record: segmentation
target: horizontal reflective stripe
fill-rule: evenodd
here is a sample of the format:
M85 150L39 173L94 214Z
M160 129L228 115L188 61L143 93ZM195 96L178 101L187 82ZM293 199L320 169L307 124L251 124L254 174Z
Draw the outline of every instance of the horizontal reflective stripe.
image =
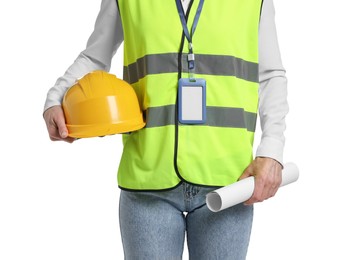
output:
M208 75L229 76L234 76L238 78L253 82L258 82L258 64L231 56L221 55L211 55L195 54L195 73ZM138 81L148 75L154 74L178 72L178 53L166 53L164 54L157 54L147 55L137 60L136 62L124 67L124 79L132 84ZM183 72L188 72L188 63L187 65L188 54L182 54L182 67Z
M249 131L254 132L256 124L257 114L245 111L241 108L237 108L215 107L207 107L207 125L213 126L224 127L241 128L245 128Z
M251 132L255 131L257 115L256 113L247 112L240 108L216 107L207 107L207 121L205 125L209 126L220 127L240 128L244 128ZM175 125L175 118L176 114L175 105L166 105L168 106L154 107L148 108L146 111L146 128L150 128L171 125Z
M127 66L124 66L123 75L124 79L131 84L137 82L141 79L148 75L153 74L168 73L173 72L177 72L178 68L178 54L174 53L166 53L168 54L163 54L147 55L139 59L135 62Z
M145 114L146 118L146 128L157 127L169 125L175 125L175 116L176 114L175 105L168 105L166 106L156 107L152 107L147 109Z
M222 76L234 76L238 78L253 82L258 82L258 78L259 74L258 64L250 62L231 56L204 55L203 55L195 55L195 64L196 68L195 70L197 74L217 75ZM183 62L183 71L188 73L188 66L187 62ZM183 55L183 60L187 60L187 55Z

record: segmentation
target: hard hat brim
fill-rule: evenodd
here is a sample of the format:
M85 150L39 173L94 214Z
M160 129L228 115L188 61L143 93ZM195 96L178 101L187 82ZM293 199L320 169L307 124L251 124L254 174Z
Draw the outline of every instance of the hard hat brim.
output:
M69 133L68 136L75 138L80 138L99 137L109 135L127 133L135 131L143 128L146 124L141 119L136 120L131 120L131 122L120 123L114 124L103 124L97 125L99 124L87 125L66 125Z

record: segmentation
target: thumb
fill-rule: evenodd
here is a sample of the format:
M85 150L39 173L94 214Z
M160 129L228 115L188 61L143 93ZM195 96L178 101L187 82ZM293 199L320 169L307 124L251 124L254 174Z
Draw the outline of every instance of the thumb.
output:
M64 117L59 117L61 118L58 118L56 123L58 128L58 132L61 138L67 138L68 136L68 132L65 122Z
M239 179L240 180L247 178L254 175L253 174L253 173L251 165L247 167L242 174Z

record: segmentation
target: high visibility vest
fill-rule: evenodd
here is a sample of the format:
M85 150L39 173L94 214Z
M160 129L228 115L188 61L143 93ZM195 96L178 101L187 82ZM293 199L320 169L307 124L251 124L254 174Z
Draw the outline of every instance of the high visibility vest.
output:
M183 181L194 184L206 186L225 186L238 180L244 170L253 159L253 141L257 115L258 101L258 32L262 0L227 0L217 1L206 0L193 38L195 61L195 76L206 80L206 123L199 125L184 125L177 121L177 91L179 77L188 78L188 69L187 56L189 52L188 45L174 0L118 0L124 35L124 77L135 89L147 124L144 129L124 135L123 140L124 146L118 172L118 183L121 188L131 190L162 190L174 188ZM187 12L187 25L190 30L199 2L194 0Z

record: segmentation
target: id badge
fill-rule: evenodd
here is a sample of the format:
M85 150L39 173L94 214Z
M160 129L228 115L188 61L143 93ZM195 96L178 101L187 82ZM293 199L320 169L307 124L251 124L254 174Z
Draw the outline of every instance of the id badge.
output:
M196 79L192 80L187 78L181 78L178 83L178 119L180 123L185 124L204 124L206 121L206 81L203 79Z

